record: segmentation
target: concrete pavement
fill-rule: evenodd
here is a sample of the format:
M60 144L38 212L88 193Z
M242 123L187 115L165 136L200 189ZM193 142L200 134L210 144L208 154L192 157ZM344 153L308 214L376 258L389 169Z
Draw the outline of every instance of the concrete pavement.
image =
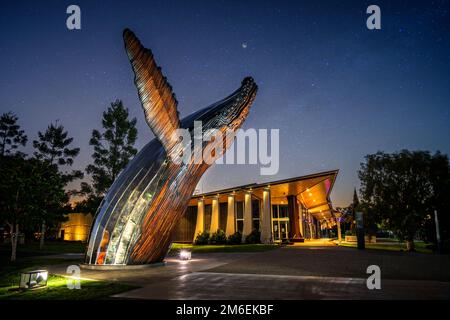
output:
M108 271L82 270L82 278L115 281L138 284L141 288L119 294L114 298L141 299L276 299L450 299L450 256L374 250L359 251L355 249L333 246L302 245L283 247L272 251L252 253L221 253L193 254L193 259L189 261L180 261L174 257L166 258L166 265L135 270L114 270ZM367 266L377 264L381 270L381 290L369 290L366 285L367 273ZM66 265L48 267L50 272L64 274Z

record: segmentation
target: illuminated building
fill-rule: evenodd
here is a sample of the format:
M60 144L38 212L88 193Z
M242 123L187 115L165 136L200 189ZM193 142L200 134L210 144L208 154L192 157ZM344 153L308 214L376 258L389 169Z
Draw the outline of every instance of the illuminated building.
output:
M67 216L67 221L63 222L60 227L59 232L59 238L66 241L83 241L83 242L87 241L89 235L89 231L92 224L93 218L91 214L77 213L69 213Z
M238 231L243 235L243 239L255 229L261 232L261 242L267 243L287 241L294 242L301 242L305 239L312 239L321 237L320 230L333 227L338 223L329 197L339 170L334 170L315 174L299 177L264 183L245 185L202 194L194 195L191 199L186 213L179 223L171 239L175 242L192 242L199 233L206 231L212 233L222 230L229 236Z

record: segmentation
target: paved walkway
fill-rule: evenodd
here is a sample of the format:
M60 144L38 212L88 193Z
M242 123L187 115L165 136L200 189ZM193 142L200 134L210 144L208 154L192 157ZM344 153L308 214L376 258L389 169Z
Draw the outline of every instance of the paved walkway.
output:
M450 256L373 250L359 251L355 249L333 246L304 246L290 246L266 252L250 253L238 253L194 254L191 261L180 261L175 258L168 258L166 266L161 266L136 270L116 270L110 271L82 270L82 278L117 281L139 284L141 288L113 296L117 298L146 299L322 299L450 299ZM373 264L381 267L381 290L368 290L366 284L366 268ZM51 272L64 274L66 265L48 267Z

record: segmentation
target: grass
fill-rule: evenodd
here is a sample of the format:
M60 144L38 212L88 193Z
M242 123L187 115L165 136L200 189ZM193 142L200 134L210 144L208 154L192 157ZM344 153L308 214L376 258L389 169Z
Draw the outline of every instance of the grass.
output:
M403 242L398 242L390 241L387 243L366 243L365 245L366 249L382 250L391 251L406 251L406 244ZM426 254L433 253L431 249L426 248L427 245L423 242L419 241L415 241L415 248L416 252L423 253L428 253ZM355 248L357 247L357 243L340 242L342 243L338 244L341 246Z
M169 253L173 254L182 249L188 249L195 253L205 253L228 252L260 252L265 251L272 250L279 247L279 245L255 244L228 245L195 245L189 244L173 243Z
M62 242L49 242L51 241L45 243L43 250L39 249L39 242L34 242L23 244L17 244L17 256L20 257L32 256L43 255L60 254L69 253L84 253L87 244L80 241ZM11 244L0 244L0 255L10 255L11 251Z
M45 269L46 266L58 264L67 264L67 265L80 263L80 259L48 259L36 257L32 258L22 258L13 263L9 262L5 256L0 261L1 268L0 279L0 300L23 300L35 299L62 300L99 299L106 298L114 294L137 288L137 286L113 282L86 280L80 280L81 290L74 289L70 290L67 286L67 278L57 275L49 274L48 287L25 291L17 290L20 279L20 273L24 271L29 271L35 269Z
M49 275L47 287L30 290L17 290L18 285L10 286L0 287L0 300L33 300L37 299L54 300L80 300L99 299L106 298L114 294L137 288L136 286L125 284L101 281L87 280L80 280L80 289L69 289L67 286L68 279L62 276L56 275Z

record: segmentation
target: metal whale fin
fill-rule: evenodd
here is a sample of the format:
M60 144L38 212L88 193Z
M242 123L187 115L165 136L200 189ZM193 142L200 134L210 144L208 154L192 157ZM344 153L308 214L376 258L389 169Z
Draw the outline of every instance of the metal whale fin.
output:
M172 91L172 88L163 75L160 68L155 62L152 51L142 46L139 40L131 30L125 28L123 35L126 51L134 72L135 76L134 80L144 112L147 123L154 134L162 144L167 151L171 150L174 145L178 142L175 135L173 134L176 129L181 127L177 107L178 103Z

